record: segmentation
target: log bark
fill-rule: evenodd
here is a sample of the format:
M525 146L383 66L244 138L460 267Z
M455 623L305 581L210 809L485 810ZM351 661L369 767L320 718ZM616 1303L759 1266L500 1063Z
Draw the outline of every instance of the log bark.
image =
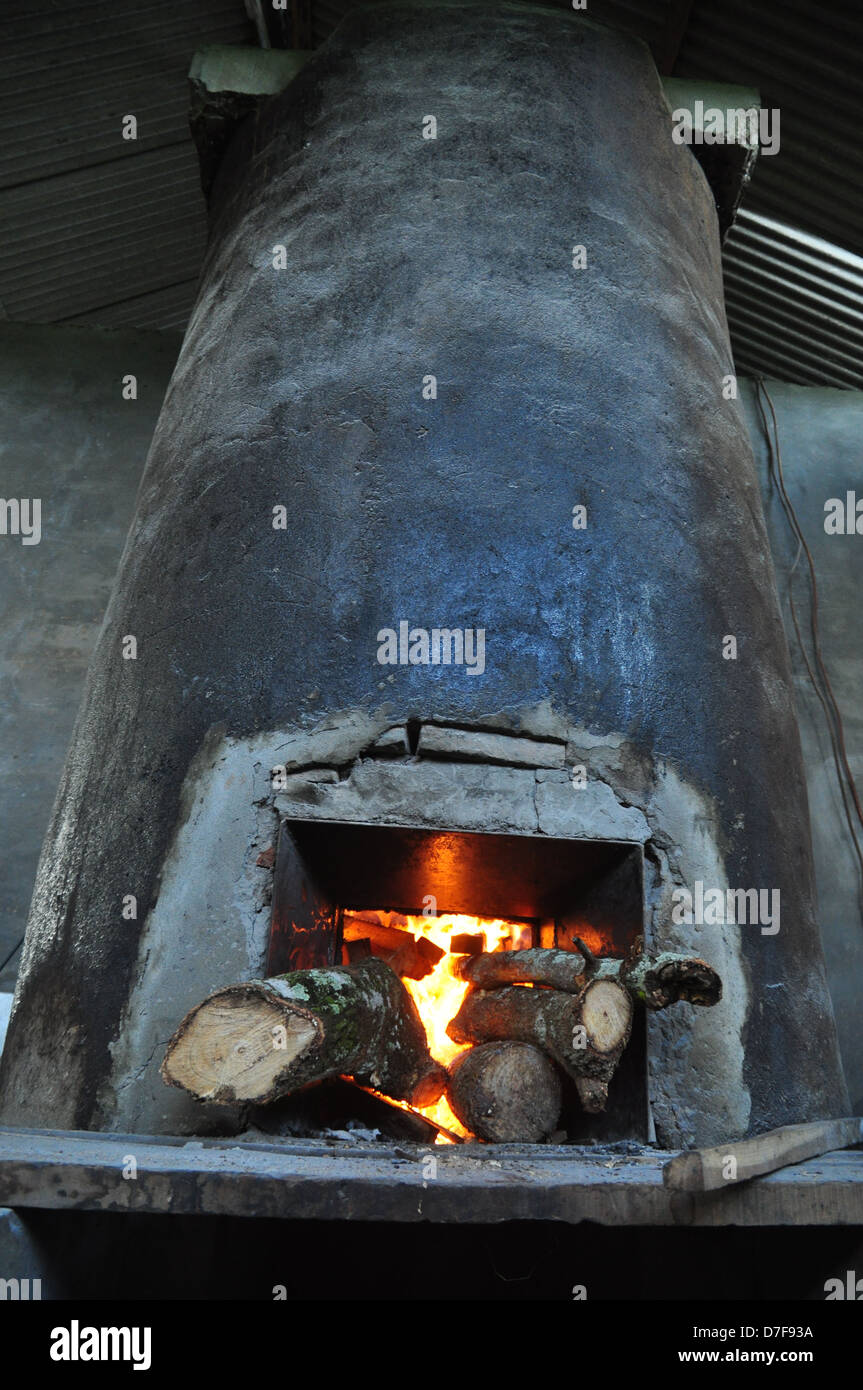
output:
M653 958L636 949L624 961L605 958L598 962L594 978L616 979L650 1010L660 1010L680 1001L706 1007L716 1005L722 998L722 981L716 970L702 959L667 952Z
M383 962L371 957L354 967L332 967L293 972L273 979L233 985L211 994L186 1015L168 1046L160 1072L165 1083L180 1087L199 1099L220 1103L246 1102L267 1103L315 1082L344 1074L388 1096L420 1106L431 1104L442 1094L447 1076L428 1051L425 1031L412 999L395 973Z
M458 958L451 966L453 973L483 990L495 989L506 985L532 983L572 993L580 991L587 982L585 961L580 953L541 947L522 950L498 951Z
M484 1043L461 1055L451 1066L447 1097L453 1112L470 1133L488 1142L540 1142L556 1129L561 1112L562 1098L560 1078L554 1065L544 1053L531 1044L512 1041Z
M453 961L453 972L484 991L514 984L529 983L574 993L580 991L590 979L613 979L628 989L631 995L652 1010L662 1009L682 1000L696 1005L709 1006L719 1002L722 992L721 980L715 969L699 958L667 953L654 957L644 954L639 945L626 959L596 958L585 949L584 953L564 951L557 948L535 948L519 951L498 951Z
M491 991L470 990L446 1032L458 1043L512 1040L536 1044L574 1078L586 1078L607 1087L630 1035L634 1008L629 992L615 979L598 979L591 981L576 995L560 991L513 986ZM599 1085L581 1087L583 1105L586 1097L593 1109L603 1109L606 1094Z
M359 917L353 914L345 914L343 929L343 940L347 942L357 939L365 939L370 941L374 953L380 956L396 951L403 943L405 935L403 930L369 919Z
M588 1113L599 1113L605 1110L608 1098L608 1081L596 1077L580 1076L574 1079L575 1087L583 1109Z

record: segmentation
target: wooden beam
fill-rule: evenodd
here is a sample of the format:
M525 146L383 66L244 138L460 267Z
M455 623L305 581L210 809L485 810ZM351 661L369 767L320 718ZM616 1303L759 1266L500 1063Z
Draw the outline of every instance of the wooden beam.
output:
M692 1193L713 1192L829 1152L853 1146L863 1141L863 1121L857 1118L838 1119L782 1127L749 1139L680 1154L665 1165L662 1176L665 1186L674 1191Z

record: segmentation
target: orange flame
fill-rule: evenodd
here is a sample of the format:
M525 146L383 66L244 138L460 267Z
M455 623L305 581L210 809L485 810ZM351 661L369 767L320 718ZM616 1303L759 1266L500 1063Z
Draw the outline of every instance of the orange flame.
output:
M496 919L484 919L462 914L446 914L435 917L408 916L403 927L416 939L425 937L445 952L432 971L420 981L404 977L403 982L414 1000L427 1034L429 1049L435 1060L446 1066L470 1046L453 1043L445 1029L461 1006L468 984L452 974L452 964L459 957L451 953L450 939L453 934L483 935L483 951L518 948L531 945L531 928L525 924ZM442 1096L435 1104L423 1108L422 1113L434 1122L463 1137L472 1137L452 1112L446 1097ZM439 1135L438 1143L452 1142Z

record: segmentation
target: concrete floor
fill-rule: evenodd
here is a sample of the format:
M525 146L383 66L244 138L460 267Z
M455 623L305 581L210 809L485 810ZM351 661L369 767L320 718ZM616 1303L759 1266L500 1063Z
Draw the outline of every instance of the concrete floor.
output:
M0 339L0 493L5 497L39 497L42 501L42 540L26 547L17 536L0 536L0 827L4 851L0 864L0 962L23 933L38 857L92 651L124 541L149 443L180 343L178 335L1 324ZM844 496L859 478L859 442L863 435L863 393L769 383L778 416L786 482L814 556L818 574L823 651L844 716L850 763L863 787L863 634L859 596L863 587L863 536L828 536L823 529L825 499ZM842 811L824 718L798 653L787 605L787 577L796 550L767 469L767 458L750 384L744 384L744 404L759 462L768 523L792 650L811 809L822 931L848 1081L855 1112L863 1114L863 1050L860 1046L859 996L863 990L863 889ZM805 571L800 567L795 592L802 621L809 623ZM123 401L120 378L128 372L138 377L138 400ZM13 989L18 953L0 973L0 992Z
M157 416L181 340L178 335L70 327L39 327L0 324L0 495L5 498L40 498L42 515L40 544L24 545L19 535L0 535L0 843L0 963L13 948L24 929L41 845L83 687L84 678L134 508L136 493ZM128 372L138 376L138 400L123 401L120 378ZM19 952L0 973L0 990L12 990Z

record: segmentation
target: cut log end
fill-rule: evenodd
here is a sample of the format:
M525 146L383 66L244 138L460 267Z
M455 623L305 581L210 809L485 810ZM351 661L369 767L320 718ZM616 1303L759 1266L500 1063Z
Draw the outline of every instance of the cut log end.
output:
M483 1044L458 1057L451 1067L447 1096L453 1112L469 1132L487 1142L540 1142L555 1130L560 1116L562 1099L560 1079L553 1064L538 1048L526 1043L502 1041Z
M592 979L578 995L550 989L531 989L518 985L490 991L470 990L463 1000L460 1010L448 1026L447 1033L456 1043L504 1041L517 1041L536 1045L573 1078L586 1077L608 1084L630 1035L634 1007L629 992L614 979ZM601 1092L593 1093L598 1103Z
M355 966L301 970L266 981L246 982L213 993L186 1016L169 1044L160 1072L166 1083L184 1088L199 1101L267 1103L335 1075L347 1075L391 1098L424 1107L442 1095L448 1075L428 1051L426 1034L414 1003L398 976L383 962L371 956Z
M605 1110L608 1099L608 1086L607 1082L591 1077L576 1077L574 1082L581 1105L584 1111L591 1114L601 1113Z
M200 1100L221 1103L264 1101L273 1093L279 1074L322 1040L323 1030L321 1022L305 1011L270 1000L263 989L254 985L228 988L211 996L186 1017L172 1040L160 1071L166 1083L188 1090Z
M599 979L588 985L582 994L581 1020L594 1051L601 1054L617 1053L628 1039L632 1021L633 1008L629 993L615 981Z

